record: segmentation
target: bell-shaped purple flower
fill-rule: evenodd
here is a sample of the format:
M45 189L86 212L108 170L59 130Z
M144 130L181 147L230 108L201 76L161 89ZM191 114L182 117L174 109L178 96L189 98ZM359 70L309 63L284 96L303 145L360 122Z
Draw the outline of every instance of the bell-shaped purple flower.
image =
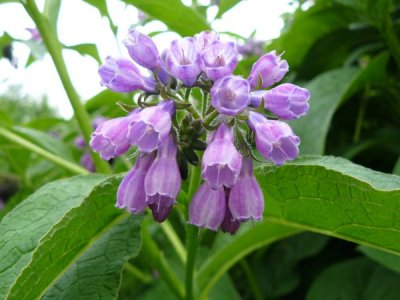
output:
M136 109L127 116L125 117L114 118L100 124L92 134L90 142L90 146L94 151L99 153L103 160L108 160L114 157L121 155L126 152L130 148L130 144L127 138L128 128L129 130L129 125L138 115L141 109Z
M224 219L220 226L221 231L233 235L237 232L240 226L240 222L232 217L232 216L231 212L229 208L229 199L230 189L225 189L226 209Z
M289 120L298 118L304 115L308 112L309 106L308 101L310 98L310 94L308 90L304 88L302 88L290 83L285 83L267 91L261 90L255 91L250 93L251 101L251 105L258 107L263 99L265 108L269 110L280 118Z
M155 158L154 152L143 156L139 155L136 161L135 165L127 174L123 179L118 189L117 194L117 200L116 207L121 208L126 208L130 212L135 214L143 212L147 206L146 199L146 195L144 187L144 183L145 177Z
M86 143L85 140L83 136L79 136L75 138L74 143L77 149L84 149L86 147Z
M176 157L177 153L177 147L175 142L171 136L168 136L166 142L159 148L156 159L150 168L145 178L144 185L145 191L147 196L146 201L152 209L156 220L162 222L168 216L167 212L169 207L173 205L180 189L181 185L181 177Z
M149 92L154 92L156 88L156 83L154 79L145 77L141 74L137 67L130 60L123 58L119 58L107 57L104 63L100 66L99 70L99 74L101 78L101 85L105 86L110 89L116 92L131 92L137 90L141 90Z
M172 209L172 205L168 206L161 206L157 204L149 204L149 208L151 209L154 220L160 223L166 220L168 217Z
M134 145L142 152L151 152L155 150L165 143L171 130L171 116L174 114L175 110L173 101L169 100L160 103L156 106L144 108L129 125L127 136L127 141Z
M212 141L205 150L202 160L202 176L208 183L212 189L220 189L224 186L229 187L233 186L240 172L242 161L242 156L235 147L233 142L234 138L233 133L233 129L224 123L221 123L215 133Z
M253 164L251 156L243 159L241 172L238 179L235 184L231 189L229 197L229 209L232 215L233 219L243 222L250 219L255 220L261 220L263 215L264 207L264 198L260 187L253 173Z
M278 165L282 165L286 161L295 159L299 152L298 147L300 143L300 138L294 134L291 128L287 123L280 121L266 119L263 115L255 112L250 112L249 115L248 123L250 127L256 135L256 148L264 157Z
M214 41L219 41L219 34L214 31L202 31L194 36L197 51L200 53L204 50L208 48Z
M134 29L129 31L128 36L123 42L127 49L132 59L138 64L148 69L153 70L159 68L161 64L161 59L157 47L152 39L146 35L145 35Z
M225 193L222 187L218 189L212 189L207 182L204 182L197 191L192 200L190 204L189 213L189 223L199 227L207 228L216 231L221 224L223 222L226 208Z
M211 89L211 103L213 106L219 113L231 116L233 116L241 112L249 105L250 101L250 94L249 96L250 86L246 80L238 76L227 76L216 81Z
M276 54L276 51L272 51L259 58L252 68L248 80L252 89L256 87L260 77L262 81L261 88L266 88L281 80L285 75L288 71L289 68L286 60L281 60L280 56Z
M166 59L166 63L170 73L178 79L182 81L186 86L193 86L196 82L198 77L201 72L201 61L200 56L196 48L195 39L187 37L180 40L176 40L172 41L171 45L168 52Z
M232 74L238 63L238 53L236 48L236 44L232 42L227 42L215 41L205 49L201 54L202 64L202 68L203 72L207 75L207 77L215 81L215 80Z

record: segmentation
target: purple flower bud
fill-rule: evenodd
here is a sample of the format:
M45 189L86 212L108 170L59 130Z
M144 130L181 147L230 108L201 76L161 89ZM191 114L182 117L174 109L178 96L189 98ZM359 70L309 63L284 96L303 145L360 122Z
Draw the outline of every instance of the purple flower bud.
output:
M36 28L26 28L26 29L31 35L31 40L37 42L41 42L42 40L42 38L38 29Z
M154 79L144 77L140 72L136 66L129 60L124 58L119 58L107 57L104 63L100 66L99 70L99 74L101 78L101 85L105 86L112 90L116 92L131 92L137 90L143 90L149 92L154 92L156 87L156 83Z
M208 47L215 41L219 41L219 35L214 31L202 31L194 36L197 51L200 53Z
M180 40L176 40L172 41L169 51L166 58L166 63L169 70L171 74L183 82L187 86L193 86L196 82L198 77L201 72L201 61L200 56L196 48L195 42L193 38L186 37Z
M205 150L202 160L202 176L208 183L212 189L219 189L224 186L229 187L233 186L240 172L242 161L242 157L235 147L233 141L233 129L228 126L224 123L221 123L215 133L212 141Z
M227 76L216 81L211 89L211 103L216 109L219 113L231 116L233 116L241 112L249 105L250 101L250 94L249 96L250 86L246 80L238 76Z
M95 130L101 123L102 123L108 120L107 118L99 116L100 117L96 117L92 122L92 125Z
M80 160L81 165L90 172L95 172L95 166L93 161L91 157L89 152L86 151L82 156Z
M230 189L225 189L226 209L224 219L220 226L221 231L233 235L237 232L240 226L240 222L232 217L232 216L231 212L229 208L229 204L228 200L229 200Z
M263 215L264 205L264 198L260 187L253 173L253 164L251 156L243 159L241 172L237 181L230 191L229 202L229 209L233 218L241 222L246 221L250 219L255 220L261 220Z
M176 157L177 153L177 147L173 139L170 135L164 144L159 149L155 160L146 175L144 184L145 190L147 196L146 201L149 205L155 205L152 209L154 214L159 214L160 220L164 214L164 209L173 205L180 189L181 183L181 177Z
M129 141L127 139L127 135L130 122L137 116L140 111L139 109L133 111L129 116L123 117L115 118L102 123L96 129L92 134L90 142L90 146L94 151L99 153L103 160L108 160L114 157L121 155L129 149L130 145Z
M156 106L144 108L131 123L129 126L127 137L129 142L137 147L142 152L151 152L155 150L165 143L171 130L171 117L174 113L175 110L173 101L169 100L160 103Z
M117 200L116 207L121 208L126 208L130 212L135 214L143 212L147 206L146 199L146 194L144 188L144 183L146 174L151 166L155 158L155 154L152 153L142 156L139 155L136 161L135 165L127 174L123 179L118 189L117 194Z
M238 53L236 49L236 44L232 42L228 42L214 41L211 45L206 48L201 54L202 64L202 69L208 77L214 81L218 79L232 74L238 63Z
M77 138L76 136L74 143L77 149L84 149L86 145L86 144L85 140L83 136L78 136Z
M238 52L244 57L256 56L260 56L263 54L263 50L265 42L264 41L256 40L252 37L250 37L250 38L246 40L245 44L242 45L238 45Z
M276 51L272 51L259 58L252 68L248 80L252 89L257 86L260 76L262 80L261 88L266 88L281 80L285 75L288 71L289 68L286 60L281 60L280 56L276 55Z
M194 196L190 204L189 213L189 223L194 225L198 227L202 227L210 229L216 231L222 222L223 222L226 208L225 197L225 193L223 188L215 189L211 189L211 188L206 181L200 187Z
M299 152L298 147L300 143L299 137L295 135L289 125L281 121L271 120L266 119L263 115L255 112L250 112L249 115L248 123L250 127L256 135L256 146L258 151L267 159L278 165L282 165L286 161L295 159Z
M138 64L148 69L153 70L159 67L161 63L161 59L157 48L153 40L149 36L145 35L134 29L131 29L128 34L128 38L123 41L132 59Z

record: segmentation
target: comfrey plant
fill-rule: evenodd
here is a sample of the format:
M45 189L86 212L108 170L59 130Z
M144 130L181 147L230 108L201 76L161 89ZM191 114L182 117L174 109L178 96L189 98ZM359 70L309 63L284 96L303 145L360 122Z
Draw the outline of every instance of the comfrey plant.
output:
M136 147L139 153L134 167L127 174L120 184L117 195L117 207L126 209L133 214L143 213L149 207L156 221L161 222L167 218L177 198L182 180L186 178L188 163L197 166L201 155L201 176L204 181L194 195L189 208L189 223L199 227L228 232L234 235L243 221L263 219L264 201L261 189L253 173L253 141L261 156L278 166L296 158L299 152L300 140L284 120L295 119L307 114L310 93L305 89L289 83L273 86L283 79L288 70L288 64L275 51L262 55L253 66L248 78L232 75L238 64L238 52L236 43L221 40L215 32L202 32L194 36L172 41L169 48L161 54L152 39L132 29L124 43L132 59L108 57L99 69L101 84L116 92L139 92L137 107L132 107L126 116L106 121L96 128L90 142L90 147L106 160L126 153L131 146ZM135 63L149 70L150 76L143 75ZM202 99L194 97L199 90L203 95Z

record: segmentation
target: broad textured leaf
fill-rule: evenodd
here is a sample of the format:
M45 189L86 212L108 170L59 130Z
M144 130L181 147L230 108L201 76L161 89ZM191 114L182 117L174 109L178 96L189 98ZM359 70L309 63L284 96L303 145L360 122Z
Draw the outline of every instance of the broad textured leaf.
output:
M274 49L280 52L285 52L284 58L287 59L291 68L296 69L300 64L310 48L315 42L323 36L333 31L335 31L341 28L346 28L355 18L355 13L353 9L345 7L341 5L333 5L327 1L319 1L319 3L304 11L300 9L296 11L293 17L293 20L287 28L285 28L281 36L270 44L268 48L272 50Z
M335 264L326 270L315 280L308 293L306 299L309 300L318 300L322 299L327 300L352 300L356 299L371 300L383 299L386 300L396 300L399 298L400 288L399 284L400 280L400 275L389 270L365 258L356 258L351 260Z
M344 159L331 157L306 157L281 167L267 166L256 168L256 175L263 191L266 203L265 216L269 221L301 228L337 237L362 244L372 246L390 252L400 254L400 215L398 210L400 203L400 176L377 172L352 163Z
M310 104L310 110L308 114L302 118L291 123L294 130L301 138L301 154L323 154L325 145L325 141L333 115L340 104L351 96L366 84L373 82L382 82L385 78L385 71L389 56L387 52L384 52L371 61L364 69L358 69L350 67L329 71L318 76L306 86L310 91L311 95Z
M42 188L22 203L4 218L0 226L0 280L0 297L10 299L34 299L38 298L77 299L95 299L99 298L112 299L116 297L122 267L129 258L136 254L139 248L138 227L138 220L127 219L127 215L114 207L115 191L119 180L105 176L93 175L75 177L50 183Z
M390 253L384 252L380 250L372 248L365 246L359 246L358 249L359 250L367 256L373 260L392 270L397 272L400 273L400 256Z
M201 31L210 29L210 27L206 20L197 12L191 8L186 6L179 0L165 0L161 1L157 0L122 0L125 2L135 6L150 16L163 22L172 30L183 36L191 36Z
M232 8L240 2L242 0L221 0L218 6L219 8L218 12L216 16L216 18L220 18L221 16Z

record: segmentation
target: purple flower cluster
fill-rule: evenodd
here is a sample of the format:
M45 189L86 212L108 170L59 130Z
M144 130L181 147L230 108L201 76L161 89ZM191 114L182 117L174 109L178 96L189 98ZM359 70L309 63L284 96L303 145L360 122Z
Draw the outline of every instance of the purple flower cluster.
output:
M127 116L109 120L97 127L91 138L90 147L106 160L124 154L133 144L139 152L135 165L123 179L117 193L117 207L126 209L134 214L141 213L148 207L157 221L162 222L167 218L177 197L189 163L196 165L200 151L204 151L201 163L201 175L204 181L191 200L189 210L189 223L196 226L235 234L242 222L262 219L264 207L263 194L253 172L253 157L249 145L254 137L256 148L264 158L278 165L297 158L300 140L284 120L296 119L307 113L310 94L306 89L287 83L275 86L288 73L288 63L274 51L262 55L253 66L247 79L233 74L238 64L239 56L236 43L221 40L217 33L210 31L201 32L193 37L187 37L172 41L168 49L160 53L152 39L132 29L124 42L131 59L108 57L99 69L101 84L116 92L128 92L139 91L140 95L136 103L139 107L131 111ZM191 99L191 92L198 88L204 96L202 101ZM150 75L142 75L135 63L148 70ZM266 117L263 111L268 111L275 116Z

